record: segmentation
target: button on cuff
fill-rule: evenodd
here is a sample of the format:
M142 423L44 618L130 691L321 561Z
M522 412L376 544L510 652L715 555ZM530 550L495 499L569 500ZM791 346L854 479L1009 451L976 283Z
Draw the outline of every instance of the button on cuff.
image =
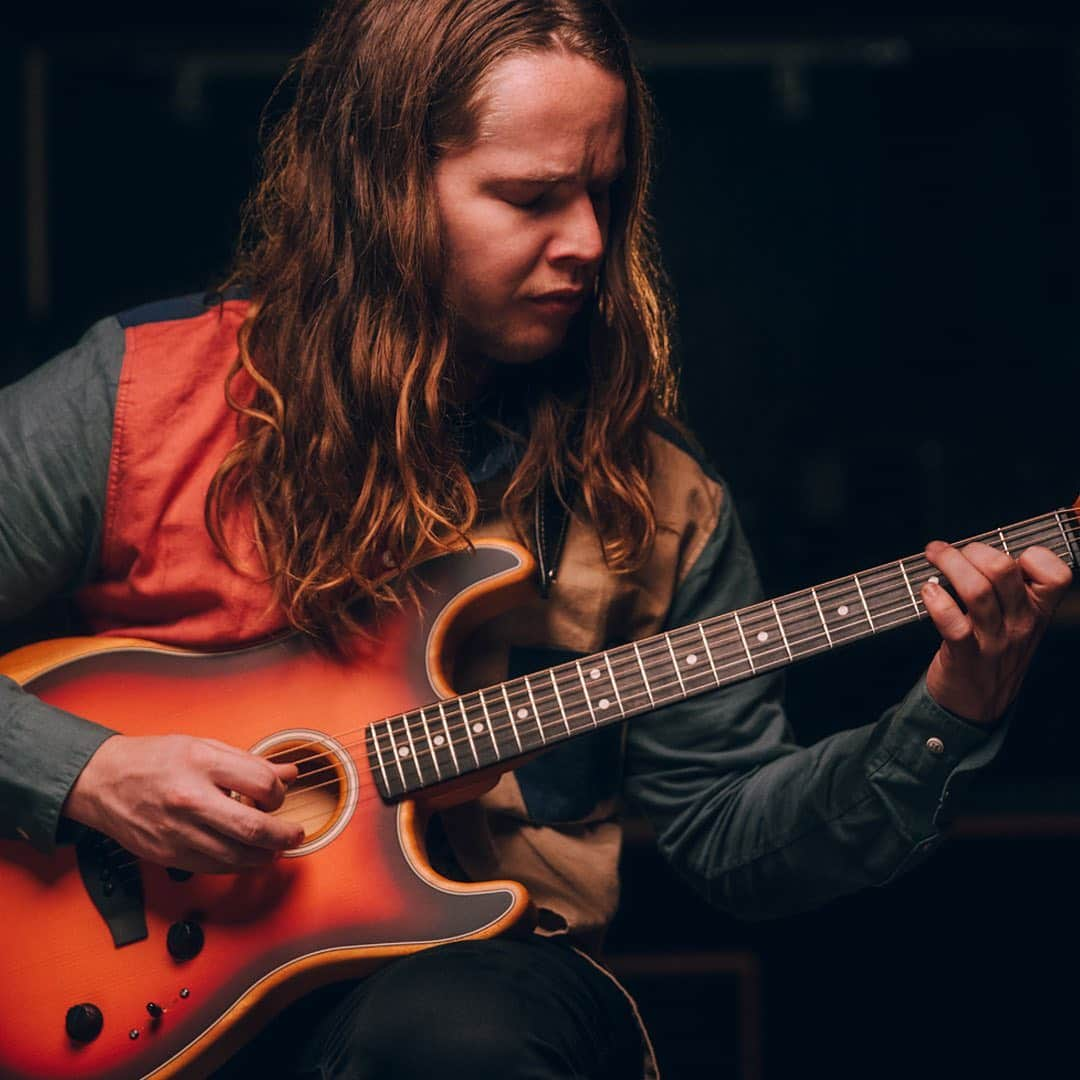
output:
M926 740L925 744L926 750L935 755L940 755L944 753L945 746L942 740L936 736L932 736Z

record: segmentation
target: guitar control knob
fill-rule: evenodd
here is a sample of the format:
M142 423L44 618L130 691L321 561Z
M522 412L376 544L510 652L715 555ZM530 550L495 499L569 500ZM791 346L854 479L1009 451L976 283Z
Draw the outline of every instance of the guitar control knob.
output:
M204 944L204 933L201 927L197 922L189 921L181 921L171 925L167 934L167 948L169 953L174 959L182 961L190 960L199 954Z
M88 1043L94 1040L101 1032L103 1027L103 1014L97 1006L91 1003L83 1003L70 1007L66 1013L65 1026L67 1035L74 1041L82 1043Z

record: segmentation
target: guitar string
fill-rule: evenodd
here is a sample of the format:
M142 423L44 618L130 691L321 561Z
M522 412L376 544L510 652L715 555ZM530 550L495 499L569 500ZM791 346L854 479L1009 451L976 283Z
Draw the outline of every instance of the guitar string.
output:
M686 695L683 691L683 683L679 683L680 691L675 693L663 700L660 700L660 696L668 689L674 689L676 681L668 681L670 682L659 684L650 684L653 692L650 701L650 707L660 708L664 705L683 699ZM312 792L320 790L321 788L333 786L337 781L336 779L329 782L311 786L306 785L302 788L296 789L290 794L294 800L293 806L289 808L294 814L298 807L295 801L298 797L302 799L306 798ZM880 623L883 618L897 611L902 611L906 613L910 603L910 597L898 608L893 608L886 611L879 612L875 622ZM793 643L800 646L813 639L820 639L825 637L823 630L819 630L808 636L796 639ZM909 623L913 621L910 616L905 615L900 618L891 620L880 627L883 629L888 629L906 622ZM786 665L787 661L782 656L780 663L776 664L769 662L761 668L761 673L779 668ZM838 643L842 644L854 639L856 637L865 637L865 633L860 631L857 634L844 637L837 633ZM311 770L304 774L305 779L309 779L320 772L326 771L330 768L337 773L337 767L332 765L318 770ZM297 820L296 824L303 824L308 821L326 817L325 811L320 811L315 817ZM800 657L811 655L817 652L825 651L833 646L829 643L825 649L814 647L809 651L802 653ZM1073 534L1074 538L1080 536L1080 526L1070 526L1069 531ZM648 696L647 691L643 690L634 692L630 697L644 697ZM703 692L707 689L714 689L718 687L710 684L708 687L699 687L695 688L695 692ZM745 657L741 661L737 660L731 663L723 665L725 668L746 662ZM892 592L902 594L904 590L898 588L890 590L879 590L879 592ZM583 712L574 715L573 719L583 719L589 713ZM381 800L381 796L376 792L373 796L369 796L363 801L369 801L373 798ZM306 760L317 760L326 756L325 754L317 754ZM421 769L415 768L418 776L423 784L424 779ZM285 812L286 808L284 807L276 811L270 812L274 815L279 815ZM543 747L530 747L529 751L525 751L526 753L540 750ZM476 769L470 769L464 774L458 775L467 775L468 772L478 771L481 766L478 765ZM467 739L460 739L458 744L463 746L467 741ZM903 560L898 560L898 562L910 561L914 558L919 557L909 557ZM580 733L590 730L590 726L585 726ZM554 695L548 695L547 701L554 700ZM503 730L514 725L501 725ZM431 786L435 781L427 781L426 786ZM632 668L633 664L628 660L626 665ZM1012 538L1015 542L1016 535L1014 530ZM885 564L886 567L898 564ZM459 777L450 777L451 781ZM869 574L874 571L868 571L864 574ZM488 764L493 765L497 763L497 761ZM685 631L688 628L678 628ZM671 635L679 631L672 631ZM655 651L662 652L662 648ZM923 611L919 617L926 613ZM128 863L123 866L133 865ZM860 573L860 577L865 576ZM717 618L722 618L725 616L720 616ZM631 706L631 708L636 708L636 706ZM1072 554L1067 551L1066 554ZM913 580L912 584L916 584Z
M758 650L756 669L748 669L746 658L741 653L733 652L734 659L714 664L720 681L704 668L695 674L686 674L681 681L673 674L665 681L653 679L641 689L622 691L622 710L612 720L599 724L586 722L592 714L588 708L576 710L579 702L567 706L565 718L554 716L541 726L556 733L556 741L593 730L625 718L658 709L668 704L714 690L724 685L731 670L747 678L777 670L791 663L786 649ZM472 762L455 774L445 776L434 772L434 764L423 762L411 770L403 770L403 776L415 771L420 787L414 787L410 777L401 793L392 791L393 795L413 793L496 765L508 758L543 751L544 744L531 743L520 750L513 745L499 747L496 741L491 739L496 758L479 761L474 753ZM867 636L860 632L854 634L834 631L831 643L821 630L815 630L801 637L788 637L796 661ZM878 629L883 631L912 622L910 601L897 590L895 594L901 601L899 606L879 611L876 621ZM338 767L332 763L304 772L305 792L338 782L332 776L325 784L313 785L309 781L321 774L339 772ZM373 777L379 771L370 749L367 754ZM502 723L493 726L497 734L517 725ZM454 740L460 749L468 744L468 738ZM385 769L392 773L397 769L392 759ZM317 761L325 758L326 754L313 755L309 760ZM434 758L436 751L426 748L427 756ZM625 666L634 671L633 661L627 661ZM770 652L772 657L762 661L762 656ZM572 730L563 736L564 725ZM425 734L417 733L419 739L425 739ZM444 769L451 762L443 760Z
M615 667L622 669L623 676L628 671L633 672L638 668L637 655L644 661L650 661L658 657L666 657L665 669L674 671L666 638L674 645L679 637L692 637L696 645L700 627L712 632L713 638L709 642L709 651L713 660L733 657L736 667L748 663L748 646L744 644L732 618L731 611L688 626L680 627L638 642L638 649L634 651L632 643L606 650ZM842 616L845 621L839 625L833 622L828 635L822 626L823 620L817 609L818 605L812 600L784 610L782 621L785 630L793 628L793 633L788 635L788 647L792 645L792 636L800 633L808 621L816 629L808 635L795 639L794 644L801 645L813 638L833 636L845 643L857 637L866 636L862 626L878 622L882 616L891 612L878 612L876 617L870 604L870 618L859 612L865 609L861 603L855 603L856 613L850 617ZM576 689L576 667L590 658L586 657L531 674L525 678L535 678L539 684L531 700L548 707L558 697L551 689L545 689L547 682L544 676L568 676L571 684L559 686L568 697L585 696L582 690ZM890 578L884 588L865 587L862 594L867 601L897 595L906 598L901 608L912 606L906 583L893 567L897 564L887 564L883 567L858 574L860 581L880 582L881 573L875 574L875 570L883 570ZM523 677L518 676L495 685L424 705L423 711L450 702L452 707L458 701L473 697L474 701L466 706L466 711L480 709L479 695L490 693L496 708L502 712L501 690L523 682ZM771 609L772 603L781 604L785 598L753 604L741 609L740 613L762 608L761 616L750 614L740 618L744 636L749 636L762 626L776 627L778 621ZM381 718L373 723L391 724L404 720L401 736L405 740L410 733L426 742L430 741L423 719L417 715L422 709L416 707L403 713ZM827 591L832 583L827 583L814 589L823 605L839 599L856 600L849 579L837 579L841 586ZM493 726L484 723L480 730L472 732L483 739L488 737L488 732L505 732L514 730L516 725L511 718L509 723L504 722ZM908 579L913 587L921 587L925 582L919 579L924 576L936 576L939 572L927 562L923 571L908 571ZM782 642L765 649L755 648L752 652L756 659L774 652L779 656L786 656L787 650ZM287 758L308 746L315 747L319 744L314 743L294 745L277 755L267 755L269 760ZM300 766L308 761L323 758L325 752L319 752L308 758L293 759L292 763ZM453 742L455 749L471 745L468 735L455 738ZM438 717L428 718L427 724L438 727L441 721ZM562 721L554 715L549 722L558 728ZM921 618L925 609L920 610L921 596L915 608ZM728 621L730 626L722 629L713 624ZM612 655L622 651L633 652L635 655ZM692 672L687 677L697 679L699 672ZM855 627L859 628L854 635L845 632ZM716 667L732 667L730 663L722 663ZM585 713L578 713L574 719L584 718ZM649 679L649 686L656 690L656 685ZM801 597L801 592L788 595ZM481 722L470 720L470 725ZM459 722L455 715L454 724ZM640 678L640 672L633 677Z
M725 632L722 648L710 648L714 661L709 667L716 673L714 678L709 679L709 669L702 667L681 677L673 662L666 663L664 675L660 678L655 677L658 673L654 670L654 680L641 679L642 689L622 694L622 698L628 700L635 698L659 705L659 698L663 697L667 702L717 688L723 682L718 672L736 668L738 674L752 675L758 671L764 672L786 664L789 651L794 652L792 645L800 651L800 656L792 658L797 659L812 654L801 647L811 642L822 644L823 638L828 648L867 636L861 625L869 621L862 617L838 627L834 625L831 637L822 629L818 629L819 620L812 617L807 620L789 620L789 628L792 632L786 645L756 650L757 663L748 671L743 670L749 658L740 637L730 630ZM524 747L511 745L500 747L495 735L513 731L517 743L520 731L511 716L509 722L491 723L489 712L487 724L477 720L469 720L470 725L475 723L479 730L474 730L475 740L468 734L435 745L430 734L432 728L438 730L443 712L426 719L426 710L440 703L434 703L423 708L424 715L417 719L408 713L375 722L389 725L400 720L403 732L398 736L404 746L407 738L413 754L417 753L412 735L416 736L415 743L421 746L432 760L427 766L428 770L434 770L431 776L425 776L422 759L413 758L413 768L422 786L427 787L448 779L456 779L465 773L498 763L507 756L507 750L512 757L541 750L545 743ZM528 719L532 721L528 729L530 738L536 738L531 733L534 724L540 732L550 729L560 742L563 726L567 728L567 737L573 734L580 734L598 726L589 707L591 699L583 692L563 686L567 700L571 703L568 711L560 696L552 693L542 694L537 688L529 702L537 704L536 712L542 714L553 701L560 700L559 716L552 714L545 723L544 717L530 713ZM451 746L464 750L467 745L472 747L472 754L475 764L462 771L455 761L456 774L446 779L435 765L437 752L442 752L444 745L448 754ZM884 618L897 612L902 612L909 617L890 621L883 629L914 620L910 616L910 596L905 597L906 586L889 590L878 590L874 595L890 594L895 599L901 599L900 607L878 611L876 621L879 625ZM699 648L696 629L681 628L669 634L672 644L684 649L688 635L690 648ZM636 657L614 657L613 667L621 669L615 680L616 685L630 671L638 678L635 668ZM476 750L476 742L490 739L496 755L495 760L482 762ZM306 782L322 773L338 773L337 766L331 763L315 769L308 770L303 774ZM327 752L323 751L306 758L294 759L293 763L299 765L314 761L325 760ZM668 651L666 642L654 648L650 655L640 649L642 657L664 655ZM481 692L474 691L461 697L463 704L474 693L477 698L466 708L476 710ZM570 730L572 725L591 716L593 722L582 725L578 731ZM546 675L554 676L561 669L557 667L538 673L540 680ZM404 759L401 775L404 790L410 786L404 779L404 772L411 759ZM575 664L561 666L564 673L568 671L573 679ZM813 628L809 634L802 634L801 626L805 626L809 621ZM916 618L922 618L926 609L915 606ZM673 698L667 692L674 689L677 682L682 693L676 692ZM685 683L692 683L690 694L685 693ZM318 790L307 782L303 790ZM351 749L359 745L346 743L343 748ZM493 705L500 699L497 691L493 698ZM630 710L637 709L637 701L630 704ZM391 761L396 770L398 764L391 756ZM624 704L620 717L628 711ZM332 777L327 783L332 785L337 781ZM578 711L581 704L585 704L585 711ZM294 746L290 752L294 754L298 748ZM774 663L770 656L774 657L780 663ZM446 761L447 768L451 767L451 761ZM459 722L455 715L455 728ZM706 680L703 685L700 681L702 677ZM912 584L919 584L917 578ZM718 656L721 662L714 662ZM728 642L733 646L728 649ZM581 701L575 700L580 695Z
M676 669L670 659L668 640L674 645L682 638L691 637L696 646L700 626L714 634L709 649L717 671L734 667L739 668L748 663L747 651L737 631L730 622L732 613L728 612L686 627L681 627L638 643L639 647L633 656L612 654L632 651L632 645L615 647L606 654L612 661L612 668L618 671L615 680L616 684L630 672L634 673L635 680L639 677L637 655L644 661L649 662L660 656L665 657L665 671L674 674ZM839 645L867 635L861 627L871 621L864 615L857 615L838 626L834 624L830 634L826 634L816 605L811 601L790 609L784 613L784 625L791 630L786 644L777 644L767 649L756 648L755 653L758 660L773 653L783 662L787 653L812 641L833 637ZM898 564L886 564L882 569L890 579L885 588L868 588L863 590L866 601L887 597L891 600L900 598L900 607L878 612L873 617L873 605L869 607L875 627L881 622L882 618L897 611L909 611L911 607L911 595L894 568ZM414 708L403 713L381 718L372 723L390 725L400 721L402 725L400 736L404 743L410 734L421 740L431 756L430 726L438 727L441 722L441 712L438 718L432 716L425 725L424 718L416 715L421 710ZM498 755L497 761L504 757L493 735L514 731L516 742L517 725L512 717L508 717L508 722L482 725L480 730L455 737L448 743L444 742L438 748L453 746L454 750L472 747L476 768L482 767L475 751L475 734L479 739L492 741ZM441 704L451 703L451 709L459 699L463 705L467 698L475 696L472 704L466 706L466 711L478 709L481 693L491 693L493 706L502 712L501 691L524 681L520 676L498 684L439 702L432 702L423 706L423 710L434 709ZM576 689L573 681L577 676L576 669L581 660L554 667L545 671L531 674L539 679L551 674L569 676L572 684L561 688L571 700L580 695L586 705L586 710L567 715L566 720L578 721L593 714L588 707L591 697L586 701L584 692ZM293 745L275 754L267 754L267 760L290 761L299 767L309 762L326 759L326 751L322 749L306 758L295 758L295 754L309 748L316 749L320 747L320 742L310 741ZM776 618L771 612L771 601L762 605L750 605L750 609L761 606L766 608L763 618L748 618L742 619L744 634L764 625L776 626ZM366 728L328 737L338 742L342 749L351 750L361 745L366 735ZM530 704L535 701L539 713L556 701L556 695L551 690L543 691L547 679L534 692ZM654 697L676 683L667 674L668 682L649 681L648 688L652 689ZM827 602L840 598L837 589L826 594L830 582L819 587L818 599ZM708 675L708 671L703 667L696 672L688 673L683 681L695 680ZM882 575L872 570L860 573L860 580L874 581ZM424 784L437 783L441 778L438 773L430 779L425 779L421 770L417 768L418 779ZM914 571L907 575L912 586L921 586L920 572ZM554 716L547 722L560 734L563 723L558 716ZM848 579L837 579L846 591L845 598L855 600L850 585L843 585ZM539 731L544 731L544 724L530 712L531 727L535 725ZM360 742L341 742L342 737L350 737L353 733L361 735ZM915 607L915 618L922 618L926 608L920 608L921 597ZM523 749L518 753L538 751L543 748L543 742L538 746L530 746L527 751ZM317 774L317 770L309 770L304 774L306 780ZM635 696L648 696L648 689L635 692ZM714 624L727 621L730 625L722 629ZM922 574L935 569L927 562ZM887 628L891 628L904 620L892 620ZM812 628L808 634L802 634L808 622ZM594 723L582 727L582 732L598 725ZM324 766L324 771L334 771L335 765ZM763 666L767 670L771 661L766 659ZM390 765L396 768L395 758L390 758ZM460 722L456 715L453 720L455 727ZM480 720L470 720L470 726ZM514 694L520 694L520 689L515 689ZM475 771L472 766L464 771ZM907 562L919 557L909 557ZM801 656L811 655L804 651ZM464 775L459 769L457 776ZM789 594L796 597L802 593ZM779 604L784 598L774 601ZM514 750L511 745L505 750ZM410 759L404 759L406 766ZM914 621L913 617L905 621ZM728 657L734 658L728 663ZM709 689L716 688L708 684Z
M340 770L335 764L305 773L305 779L321 772L332 771L336 774L334 779L310 786L290 790L286 792L285 801L293 800L289 806L284 804L276 810L267 812L272 816L276 817L288 815L292 825L304 825L316 821L324 821L334 816L334 809L322 809L308 817L294 817L297 812L304 813L304 799L313 792L334 787L339 781ZM377 790L374 779L374 770L371 771L373 790L367 794L357 793L356 806L365 806L375 803L386 803ZM683 695L677 692L665 700L661 700L654 689L654 708L658 709L684 699ZM111 867L111 872L115 874L138 865L141 859L137 857ZM781 668L789 662L785 659L760 671L761 675ZM883 629L910 623L910 618L906 616L886 624ZM360 792L363 786L347 781L344 786L346 794L351 794L354 790ZM133 880L136 875L132 874L117 879L120 884ZM829 651L827 646L825 649L814 649L803 654L808 657L822 651ZM118 854L131 854L114 841ZM454 780L473 772L479 772L478 767L450 779ZM906 600L903 608L890 609L890 611L909 610L910 602ZM318 760L326 755L322 754L312 756L309 760ZM355 742L350 748L347 743L345 748L350 749L362 745ZM581 734L594 728L590 727L582 729ZM589 713L583 713L578 716L583 719ZM543 748L537 747L528 752L534 752ZM308 842L306 835L300 844ZM677 684L673 682L667 685L673 687ZM824 638L819 632L815 637ZM718 689L717 685L709 689Z
M896 571L900 563L922 562L922 570L914 569L908 573L917 575L912 583L917 585L919 574L933 573L933 567L919 554L850 575L825 582L811 590L799 590L771 600L757 602L739 610L757 612L743 620L743 629L755 633L759 628L777 625L771 605L787 605L783 615L784 625L792 621L796 627L808 620L817 627L820 623L813 600L791 604L792 599L801 598L811 591L817 592L819 600L830 601L839 598L845 591L851 595L846 598L855 601L855 594L851 592L851 584L856 576L868 586L856 607L863 606L861 600L871 601L894 592L904 595L905 589ZM1048 521L1061 513L1070 519L1069 529L1075 539L1080 539L1080 520L1073 524L1073 512L1066 510L1050 512L1009 527L1015 541L1024 542L1044 532L1051 537L1052 543L1061 544L1061 521ZM671 637L683 632L697 634L699 626L708 627L710 634L718 636L717 646L725 648L738 640L737 635L719 625L725 620L731 620L733 613L727 612L688 627L678 628L668 632ZM668 651L664 635L660 634L638 643L643 660L663 655ZM268 761L283 760L306 748L317 749L321 740L293 743L285 750L267 756ZM184 707L169 714L159 715L159 721L176 720L181 727L194 710ZM402 713L396 713L380 718L372 723L392 722L418 710L411 708ZM615 662L624 670L633 670L637 659L628 657L624 659L616 657ZM521 681L519 677L483 689L498 693L502 688ZM264 710L266 718L288 724L286 715ZM357 729L324 737L336 740L353 735ZM465 747L470 742L467 735L455 741L455 746ZM414 734L420 734L423 726L415 720L410 727ZM555 696L549 691L544 695L545 704L553 701ZM867 620L861 615L852 619L859 624ZM995 530L981 535L992 539L996 534ZM501 726L499 730L511 730L513 723ZM551 670L568 669L573 665L561 665ZM732 652L741 655L741 646L732 648ZM324 754L320 751L312 756L317 759ZM444 700L453 703L458 698L452 697ZM432 702L422 707L435 706L439 702ZM957 541L958 546L971 540ZM823 635L825 631L818 629L818 635ZM300 759L296 764L303 764L305 759ZM874 622L882 616L880 611ZM875 587L884 583L885 588ZM609 654L621 647L616 646Z
M303 803L296 800L303 800L312 792L332 787L339 781L335 779L321 784L291 790L286 795L286 800L293 800L291 804L270 812L271 816L280 816L288 812L293 823L299 825L304 825L309 822L324 819L330 815L323 809L310 817L292 818L298 809L302 812ZM357 795L357 803L361 805L383 801L377 790L365 795ZM140 860L136 858L126 862L116 865L111 868L114 874L137 865ZM667 699L656 701L656 709L682 699L682 694L676 693ZM910 601L905 601L903 607L892 609L888 612L882 612L882 617L894 611L909 611ZM910 622L906 615L902 618L886 624L885 628ZM310 778L317 771L327 771L323 769L313 771L305 774L305 778ZM772 670L785 665L785 661L780 664L772 666L765 670ZM350 793L353 789L351 784L346 784L346 791ZM126 854L126 850L117 845L118 851ZM336 766L329 766L336 774L338 770ZM326 755L317 755L310 760L315 760ZM674 681L668 684L672 688L676 685ZM822 638L820 631L815 637ZM654 698L658 692L654 689ZM803 655L813 655L809 652Z

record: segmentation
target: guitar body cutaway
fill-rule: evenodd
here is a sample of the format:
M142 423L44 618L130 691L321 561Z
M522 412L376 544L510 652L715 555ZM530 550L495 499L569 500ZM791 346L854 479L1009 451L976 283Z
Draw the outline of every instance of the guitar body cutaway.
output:
M446 942L492 936L521 923L530 905L524 888L515 882L462 883L441 877L429 865L422 840L426 814L412 800L390 806L377 794L364 737L369 723L449 695L453 645L488 608L506 604L531 573L531 557L515 544L484 543L474 550L436 558L421 568L421 610L388 617L348 663L326 656L297 634L229 653L202 654L111 638L70 639L21 649L0 662L0 669L52 704L130 735L185 734L220 739L240 747L297 761L301 773L280 812L305 826L304 843L264 869L236 875L195 875L184 880L103 843L110 898L127 894L145 918L145 937L119 946L90 895L73 845L46 856L17 841L0 841L0 919L6 942L0 953L0 1076L100 1080L207 1074L292 1000L319 985L365 973L396 956ZM103 1019L100 1034L83 1044L67 1036L64 1019L70 1006L93 1004ZM202 949L191 959L175 959L166 944L170 927L187 921L202 931Z

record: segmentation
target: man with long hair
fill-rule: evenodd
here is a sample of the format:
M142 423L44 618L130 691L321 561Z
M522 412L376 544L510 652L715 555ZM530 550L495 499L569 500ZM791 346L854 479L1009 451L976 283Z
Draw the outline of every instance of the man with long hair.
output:
M273 132L235 273L218 294L147 306L97 324L77 347L0 396L0 616L11 617L67 586L91 630L207 649L244 645L291 626L337 654L368 633L381 612L407 602L412 572L427 558L487 535L544 545L543 508L563 508L554 558L536 595L478 630L459 672L463 685L481 685L753 603L762 594L728 494L679 421L665 301L646 208L651 140L650 104L621 27L603 0L337 0L292 72L296 96ZM962 602L930 583L920 597L944 640L919 685L879 720L802 749L790 738L774 676L747 681L588 736L504 774L486 794L439 814L437 836L448 871L469 879L512 878L526 883L538 908L532 937L447 945L396 961L354 988L338 989L290 1067L322 1076L641 1076L643 1048L631 1003L592 958L617 902L618 801L624 794L650 818L665 856L718 906L759 917L801 910L912 867L937 844L945 794L956 777L988 761L1037 639L1071 575L1045 547L1008 556L980 544L959 551L938 543L927 550ZM303 830L273 815L297 769L190 735L129 737L50 707L5 680L0 683L0 827L48 852L73 822L105 832L138 857L188 871L229 872L260 865L299 842ZM68 424L42 423L62 408Z

